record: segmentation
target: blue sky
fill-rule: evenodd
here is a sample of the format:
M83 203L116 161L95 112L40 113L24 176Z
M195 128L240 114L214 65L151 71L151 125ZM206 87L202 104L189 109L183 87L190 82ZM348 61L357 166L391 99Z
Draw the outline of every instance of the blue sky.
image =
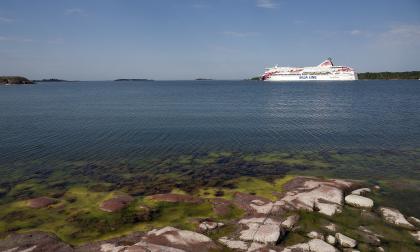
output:
M335 1L323 0L313 1L261 0L24 0L0 0L0 75L23 75L33 79L50 78L101 80L120 78L189 79L201 77L220 79L241 79L260 74L265 68L276 64L281 65L299 66L316 65L328 57L332 57L336 64L353 66L358 71L393 71L420 70L420 0L369 0Z

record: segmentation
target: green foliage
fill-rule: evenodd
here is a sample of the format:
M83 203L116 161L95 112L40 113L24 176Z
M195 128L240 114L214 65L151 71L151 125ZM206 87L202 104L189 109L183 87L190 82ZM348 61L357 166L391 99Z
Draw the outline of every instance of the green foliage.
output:
M416 80L420 79L420 71L412 71L408 72L372 72L360 73L358 74L358 78L362 80L367 79L383 79L387 80L398 79L414 79Z

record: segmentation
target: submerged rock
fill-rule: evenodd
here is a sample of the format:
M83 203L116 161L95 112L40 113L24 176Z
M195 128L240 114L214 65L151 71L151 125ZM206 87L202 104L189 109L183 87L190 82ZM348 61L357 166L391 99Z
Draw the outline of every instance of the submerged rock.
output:
M179 194L155 194L157 195L153 195L149 196L151 199L159 201L172 202L177 202L196 203L201 203L204 201L200 198L189 195Z
M380 206L379 211L383 218L387 223L400 227L411 230L414 230L415 228L412 224L407 221L402 213L398 210L393 208L381 207Z
M338 233L335 235L335 239L336 237L338 243L341 247L348 248L353 248L357 245L357 241L351 238L340 233Z
M271 203L268 199L258 196L248 194L240 192L235 192L234 194L233 203L238 207L248 212L256 212L260 211L267 214L271 209L272 205L266 206L264 205Z
M53 234L48 233L44 232L30 232L32 233L16 234L12 234L8 236L3 240L0 240L0 251L9 251L13 252L24 251L43 251L66 252L70 252L75 251L70 245L66 244Z
M111 239L109 240L88 243L76 248L75 249L76 252L86 252L109 251L117 251L121 250L125 252L130 250L137 243L141 240L144 235L144 233L140 232L135 232L131 234L129 234L129 235ZM137 250L140 251L142 250Z
M122 195L107 200L101 203L100 208L102 211L109 212L111 213L116 212L124 208L130 203L134 200L134 198L130 196L126 195Z
M221 198L215 198L211 200L213 210L217 215L222 216L228 215L231 211L232 207L232 202L228 200Z
M374 204L372 199L367 198L362 196L351 194L347 196L346 195L345 200L346 204L350 205L354 207L361 208L372 208Z
M34 208L43 208L56 203L57 202L59 202L55 199L54 199L46 197L41 197L37 198L31 199L27 201L29 207Z

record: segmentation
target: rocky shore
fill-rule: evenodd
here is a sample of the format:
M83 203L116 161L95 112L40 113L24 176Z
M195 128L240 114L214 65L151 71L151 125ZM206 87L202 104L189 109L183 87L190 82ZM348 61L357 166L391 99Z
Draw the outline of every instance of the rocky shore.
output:
M188 230L178 227L176 222L169 226L156 227L144 232L134 232L127 236L75 246L65 243L51 233L39 232L14 233L0 241L0 251L14 252L19 251L99 251L103 252L142 251L279 251L289 252L384 251L420 251L420 220L415 216L404 216L398 209L376 205L374 199L376 193L382 189L377 186L368 189L358 182L334 179L322 179L311 177L294 177L273 194L275 200L241 192L235 192L231 198L206 198L176 193L152 195L146 199L155 202L181 203L200 204L204 202L210 203L217 217L227 213L229 208L236 207L243 211L242 215L237 219L217 218L191 218L192 228ZM117 195L103 201L97 208L110 214L117 213L130 206L135 199L128 195ZM45 197L28 200L27 206L35 209L47 208L60 203Z
M21 84L33 84L33 82L24 77L16 76L0 76L0 85L4 85Z

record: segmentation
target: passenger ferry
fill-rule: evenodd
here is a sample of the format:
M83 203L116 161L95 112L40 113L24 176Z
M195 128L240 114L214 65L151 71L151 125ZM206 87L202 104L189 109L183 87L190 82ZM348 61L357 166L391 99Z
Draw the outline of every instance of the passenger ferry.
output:
M317 66L307 67L280 67L276 66L271 68L267 68L263 75L261 79L265 81L350 81L357 80L358 78L357 74L353 68L346 66L334 66L331 58L329 58Z

